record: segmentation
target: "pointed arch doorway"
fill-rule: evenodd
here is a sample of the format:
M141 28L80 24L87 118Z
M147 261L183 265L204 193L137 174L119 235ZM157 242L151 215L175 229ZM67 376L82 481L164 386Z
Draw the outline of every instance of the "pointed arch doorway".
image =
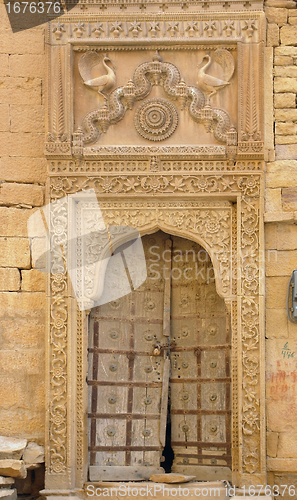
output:
M231 437L230 318L223 299L217 294L212 263L206 252L198 243L159 231L142 238L146 259L148 276L142 286L122 298L93 309L90 314L88 387L89 391L88 414L88 439L90 480L100 480L108 474L109 480L131 480L146 477L163 466L167 472L171 471L196 476L197 480L231 479Z

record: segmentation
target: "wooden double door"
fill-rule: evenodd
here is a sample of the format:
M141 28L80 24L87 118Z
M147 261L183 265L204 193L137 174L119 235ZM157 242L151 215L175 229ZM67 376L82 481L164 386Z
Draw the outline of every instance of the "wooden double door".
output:
M89 389L88 430L89 439L90 479L94 480L106 477L112 480L126 480L147 477L165 462L168 470L168 462L171 471L194 475L199 479L230 479L231 470L230 351L230 319L224 302L216 292L212 263L206 251L196 243L160 231L142 238L147 263L147 278L141 287L118 299L93 309L90 315L89 361L88 382Z

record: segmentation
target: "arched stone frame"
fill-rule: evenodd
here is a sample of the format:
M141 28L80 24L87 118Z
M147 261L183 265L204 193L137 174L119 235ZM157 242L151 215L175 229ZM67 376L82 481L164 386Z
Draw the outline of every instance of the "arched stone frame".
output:
M197 193L186 192L174 201L170 195L149 197L145 194L128 198L100 194L99 201L105 222L110 225L133 225L143 234L160 229L166 232L197 241L210 253L218 279L222 262L228 269L228 276L232 278L228 287L218 286L218 292L225 300L231 314L232 330L232 435L233 481L235 485L265 484L265 418L263 344L264 340L263 319L263 284L261 280L263 269L262 241L263 231L261 222L262 204L261 191L262 173L245 174L233 173L229 175L196 175ZM87 314L79 310L66 272L51 275L49 305L50 309L48 371L49 433L47 451L46 491L48 496L58 494L80 494L87 479L86 390ZM86 188L96 187L96 178L60 176L51 179L51 199L58 199ZM216 237L223 242L228 232L228 242L223 259L219 260L219 251L213 238L213 225L192 229L190 224L195 219L213 221L218 217L225 222L217 226ZM51 231L61 237L61 210L58 218L52 217ZM69 227L66 209L64 224L64 237L70 238ZM215 194L211 191L215 177L217 185ZM87 207L87 200L82 200L82 204ZM160 174L153 174L156 181ZM213 218L208 218L211 211ZM229 217L223 217L229 212Z
M265 39L265 20L262 3L257 0L246 2L211 2L214 10L202 12L198 2L188 2L188 11L178 12L171 10L172 2L165 0L169 11L157 12L161 31L154 35L149 24L155 15L142 11L135 14L128 11L96 12L97 4L83 0L85 9L75 11L49 26L48 41L49 45L47 131L46 153L49 169L48 202L92 187L97 192L101 207L114 214L120 212L120 222L129 224L143 212L143 207L150 211L154 203L159 203L158 221L150 226L138 220L137 227L144 232L158 228L191 239L193 235L189 226L183 231L182 226L173 221L165 226L159 215L166 215L169 203L196 203L201 211L206 200L211 198L213 203L228 200L234 204L230 235L227 274L232 277L232 284L226 292L220 287L219 292L224 297L232 316L232 383L234 391L232 401L233 480L236 485L266 484L265 432L263 287L263 182L262 177L264 152L263 135L263 43ZM86 148L74 125L74 53L94 49L103 52L109 50L128 51L153 47L161 51L200 48L208 48L216 44L231 49L237 47L239 65L238 100L239 125L237 146L193 144L180 147L149 147L143 148L121 146ZM62 266L49 280L48 301L47 403L46 496L80 496L87 477L87 444L84 435L86 427L86 370L87 314L79 310L71 288L69 277ZM61 236L68 239L71 216L66 209L66 216L52 219L52 230L59 244ZM206 231L198 242L212 254L218 277L220 264L226 270L226 261L214 258L210 239L211 231ZM256 110L261 134L247 140L246 133L251 125L251 109ZM109 29L120 18L124 31L118 36ZM142 31L127 29L134 20L141 24ZM180 206L179 217L186 219L187 208ZM136 163L134 171L128 168L128 162ZM122 160L125 168L116 168ZM104 159L111 167L104 168ZM199 238L197 229L193 239ZM133 0L135 5L143 1ZM198 12L199 20L195 26Z

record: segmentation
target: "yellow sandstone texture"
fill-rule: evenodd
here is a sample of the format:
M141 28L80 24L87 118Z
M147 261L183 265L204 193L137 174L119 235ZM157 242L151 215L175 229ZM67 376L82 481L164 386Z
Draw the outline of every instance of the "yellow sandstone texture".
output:
M297 164L297 137L296 132L297 120L296 97L297 90L296 83L297 69L296 2L287 5L272 1L266 2L266 14L268 25L268 42L274 46L274 68L273 72L274 88L275 160L266 164L266 190L265 197L266 220L272 221L265 225L266 249L266 385L267 411L267 458L268 481L271 485L276 484L296 485L297 469L296 459L297 455L297 437L293 430L297 413L296 358L297 345L296 340L297 326L288 321L286 310L287 285L291 273L297 266L297 228L296 224L297 196L296 184ZM286 343L295 357L288 358L283 349ZM279 40L276 44L276 30L275 26L279 26Z
M27 221L35 208L44 204L44 188L46 177L46 163L43 155L44 133L44 76L45 72L44 25L13 34L8 21L3 1L0 5L0 195L0 435L19 436L44 444L45 421L44 382L45 292L44 275L32 267L27 227Z

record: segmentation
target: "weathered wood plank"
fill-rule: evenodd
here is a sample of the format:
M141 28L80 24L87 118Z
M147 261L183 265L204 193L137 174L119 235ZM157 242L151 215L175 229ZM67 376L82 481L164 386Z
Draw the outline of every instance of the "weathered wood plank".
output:
M90 466L89 471L90 481L135 481L148 479L153 474L164 473L164 469L160 467L160 468L145 466L106 466L108 467L100 466Z
M223 480L232 481L232 473L231 469L227 467L195 465L194 466L188 465L176 465L174 464L172 468L173 472L188 474L195 474L195 476L198 480L205 481ZM198 484L203 484L202 482Z
M171 484L178 483L183 483L188 482L193 480L197 477L195 476L188 476L180 474L168 473L166 474L155 474L151 475L149 479L154 482L161 483Z
M166 434L166 430L168 402L169 383L170 371L170 358L166 357L164 362L163 375L163 382L161 402L160 423L160 442L162 446L165 446Z
M172 258L171 260L172 243L172 239L167 239L165 243L165 252L166 258L165 262L164 275L165 282L164 291L164 297L163 320L163 335L169 337L170 335L170 317L171 295L171 267Z

